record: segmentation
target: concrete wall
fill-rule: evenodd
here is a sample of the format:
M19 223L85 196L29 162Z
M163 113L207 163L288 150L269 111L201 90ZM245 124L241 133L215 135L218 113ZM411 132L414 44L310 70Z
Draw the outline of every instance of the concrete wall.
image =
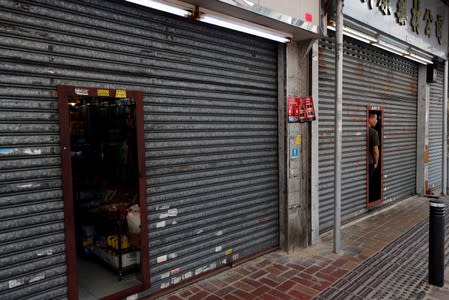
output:
M319 26L320 10L320 1L316 0L311 1L309 0L249 0L252 2L290 16L305 20L305 14L311 14L312 18L312 24Z

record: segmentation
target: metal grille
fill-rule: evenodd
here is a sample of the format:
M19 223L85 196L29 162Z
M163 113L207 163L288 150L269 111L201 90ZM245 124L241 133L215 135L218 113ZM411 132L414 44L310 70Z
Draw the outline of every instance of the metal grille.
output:
M443 130L442 126L444 113L443 108L443 97L444 75L444 70L439 70L436 77L436 81L430 85L430 99L429 122L429 162L428 166L429 170L428 177L430 189L437 193L441 192L442 179L443 151Z
M168 15L120 1L6 1L0 3L0 98L0 193L0 239L2 243L0 250L0 299L64 298L67 294L59 141L56 84L94 87L119 88L144 91L145 135L151 280L151 292L223 265L233 258L247 256L278 245L277 78L277 43ZM24 284L14 287L15 282Z
M343 132L342 175L342 219L347 219L366 210L366 105L375 105L384 107L384 201L393 201L415 193L416 169L417 105L417 87L418 69L416 64L403 58L345 37L344 46L343 87ZM320 229L331 227L333 220L334 181L335 73L334 44L332 40L322 40L320 44L319 69L319 135Z

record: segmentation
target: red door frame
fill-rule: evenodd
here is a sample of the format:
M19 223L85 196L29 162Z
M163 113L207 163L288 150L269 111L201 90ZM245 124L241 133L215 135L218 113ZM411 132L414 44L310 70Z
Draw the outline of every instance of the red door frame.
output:
M382 106L367 105L366 110L366 120L368 120L370 111L380 112L381 118L381 131L379 135L379 141L381 146L380 149L380 162L379 160L381 171L381 176L380 180L381 182L381 186L380 199L373 201L369 202L369 165L370 155L368 146L369 142L369 129L367 125L366 138L366 188L367 186L366 193L366 204L367 208L371 208L378 205L383 203L384 193L384 141L383 137L384 127L384 110Z
M60 137L63 187L64 209L64 215L68 277L68 299L73 300L78 300L78 291L75 234L74 209L72 179L72 171L70 141L68 102L68 98L72 96L76 96L77 92L87 96L98 97L109 95L112 97L125 91L128 98L134 98L136 102L136 125L138 161L139 185L139 202L141 210L141 271L143 283L141 285L130 288L113 295L103 298L110 300L117 299L121 299L127 296L149 288L150 284L149 259L147 215L146 192L146 182L144 140L144 124L143 101L143 93L138 91L133 91L118 89L110 89L79 87L63 85L57 86L58 100L58 105L60 116Z

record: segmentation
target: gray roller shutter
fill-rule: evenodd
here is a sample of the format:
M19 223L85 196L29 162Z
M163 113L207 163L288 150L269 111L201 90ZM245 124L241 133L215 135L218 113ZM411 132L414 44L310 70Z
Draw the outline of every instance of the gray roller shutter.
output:
M436 81L430 85L430 100L429 123L429 155L428 174L429 188L436 193L441 193L443 165L443 115L445 112L443 110L443 98L444 76L444 70L437 71Z
M403 58L349 38L344 39L343 95L343 140L342 183L342 218L345 220L366 210L366 105L377 105L384 107L384 201L397 200L415 193L416 160L417 84L418 69L416 64ZM320 41L319 72L319 159L320 205L319 212L321 229L329 227L333 224L334 179L334 157L335 73L334 44L332 40Z
M0 3L0 134L0 216L2 221L0 225L0 299L54 299L66 297L67 292L63 213L56 86L60 84L93 87L118 88L144 91L145 135L151 280L151 292L226 264L234 258L247 256L278 246L277 77L277 43L168 15L120 1L58 1L46 0L21 2L5 0Z

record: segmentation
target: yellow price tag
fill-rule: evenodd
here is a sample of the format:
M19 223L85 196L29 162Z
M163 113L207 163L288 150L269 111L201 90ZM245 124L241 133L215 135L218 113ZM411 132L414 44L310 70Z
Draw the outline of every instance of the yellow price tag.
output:
M233 249L231 248L232 249L228 249L225 251L225 255L231 255L233 253Z
M116 90L116 92L115 97L118 98L126 98L126 90Z
M97 96L109 96L109 90L105 89L97 89Z
M300 145L302 142L302 135L296 135L295 140L295 144Z

